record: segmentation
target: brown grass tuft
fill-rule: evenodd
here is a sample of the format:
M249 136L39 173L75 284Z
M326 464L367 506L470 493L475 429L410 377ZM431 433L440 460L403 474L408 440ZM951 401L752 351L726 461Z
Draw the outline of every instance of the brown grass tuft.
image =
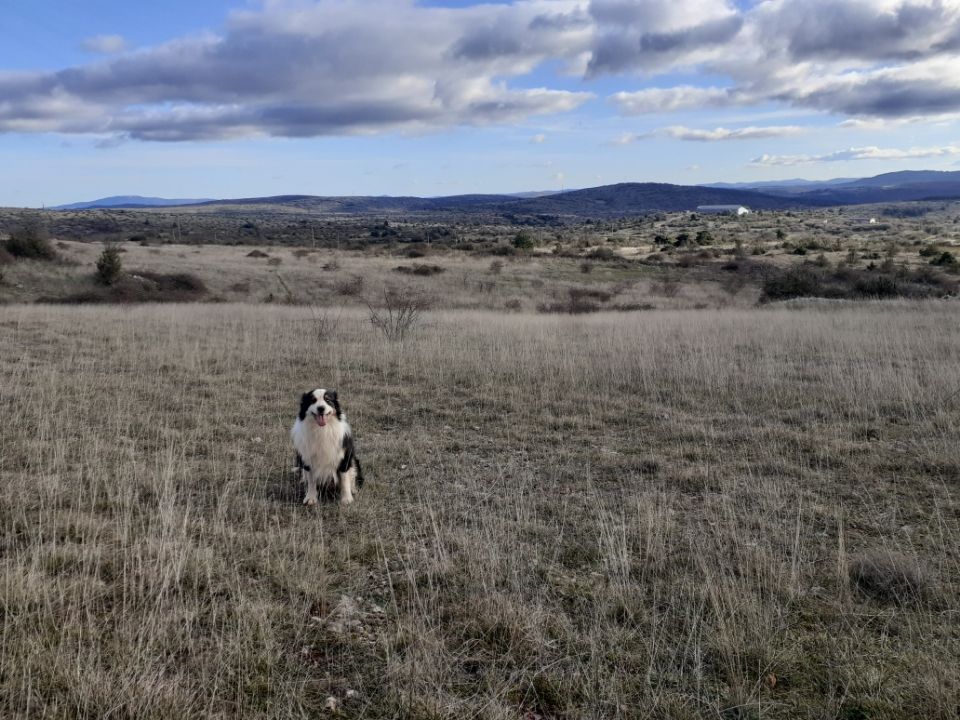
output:
M879 602L900 605L907 605L917 603L929 597L931 590L931 580L925 571L919 565L917 560L897 552L883 550L868 552L852 559L849 565L849 575L851 586L864 595Z

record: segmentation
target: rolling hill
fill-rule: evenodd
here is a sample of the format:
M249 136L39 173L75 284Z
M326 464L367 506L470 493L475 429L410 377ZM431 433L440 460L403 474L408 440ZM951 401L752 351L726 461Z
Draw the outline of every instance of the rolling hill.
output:
M451 214L509 217L543 215L563 217L610 217L650 213L694 210L701 204L727 204L744 205L756 209L781 209L814 205L816 201L770 195L754 191L649 183L624 183L530 197L500 194L474 194L427 198L408 196L349 196L337 197L293 195L215 200L190 204L191 211L230 214L258 211L297 212L312 214L387 215L414 215Z
M550 216L558 218L599 218L665 212L694 211L698 205L711 204L743 205L754 210L768 210L960 198L960 172L903 171L866 178L819 181L795 180L762 182L755 185L716 183L712 185L689 186L660 183L623 183L555 193L471 194L437 197L393 196L332 196L290 195L212 200L197 199L183 200L129 196L119 196L61 206L57 210L190 207L193 212L234 214L254 211L338 215L446 215L453 214L514 219L533 216Z

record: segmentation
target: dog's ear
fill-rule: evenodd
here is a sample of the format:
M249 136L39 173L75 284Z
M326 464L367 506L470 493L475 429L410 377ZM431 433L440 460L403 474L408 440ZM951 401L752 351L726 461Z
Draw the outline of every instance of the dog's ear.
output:
M298 416L301 421L305 419L309 407L315 402L313 391L303 393L301 398Z
M342 414L338 399L336 390L325 390L325 399L333 408L336 416L338 420L342 418Z

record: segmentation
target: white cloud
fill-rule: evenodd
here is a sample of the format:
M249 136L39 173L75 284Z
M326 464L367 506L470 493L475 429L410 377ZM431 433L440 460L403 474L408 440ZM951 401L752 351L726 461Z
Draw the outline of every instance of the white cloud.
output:
M465 8L422 7L411 0L267 0L259 9L233 13L224 35L186 38L92 64L55 72L0 74L0 132L111 133L135 139L167 141L263 136L299 137L402 131L420 132L454 126L516 123L533 116L571 111L591 97L590 93L548 88L512 88L509 79L526 75L541 62L582 52L589 38L578 0L533 0L507 5L483 5Z
M612 142L617 145L624 145L659 136L665 136L684 141L703 142L711 142L731 140L751 140L793 136L806 132L804 128L797 126L772 126L760 127L752 126L741 128L731 129L719 127L712 130L694 129L682 126L670 126L645 133L624 133Z
M781 104L870 121L877 118L890 119L942 116L960 111L960 0L768 0L737 12L741 28L726 41L711 46L707 53L698 42L656 69L658 73L678 70L727 77L728 87L686 85L616 93L609 98L624 115L670 112L737 105ZM638 44L644 36L638 30L629 35L629 43ZM722 3L708 3L711 12L724 12Z
M746 140L793 136L803 133L805 129L798 126L785 126L749 127L734 129L729 129L721 127L711 130L693 129L681 126L672 126L663 129L662 132L676 139L687 141L708 142L731 140Z
M262 0L250 9L232 13L222 34L180 38L133 53L119 35L88 37L84 48L113 56L56 72L0 73L0 132L45 132L107 134L146 140L218 139L262 135L292 137L396 131L420 132L458 126L521 122L532 116L568 112L590 99L592 93L551 87L528 88L530 75L544 65L591 80L600 76L624 77L625 89L607 98L623 116L742 106L784 106L846 117L859 122L950 116L960 112L960 0L769 0L747 3L731 0L521 0L459 7L429 7L414 0ZM721 128L684 133L684 139L715 140L751 137ZM661 86L678 74L691 79L680 85Z
M619 92L612 95L610 99L624 115L639 115L653 113L665 113L705 107L723 107L739 103L736 93L732 89L713 87L697 87L685 85L668 88L654 88L631 92Z
M826 162L854 161L863 160L893 160L935 158L940 158L960 155L960 145L950 145L941 147L919 148L911 148L906 150L883 148L872 146L840 150L821 155L771 155L765 154L752 160L750 164L756 166L790 166Z
M624 132L610 143L614 145L626 145L641 141L653 137L655 133L651 132L637 133Z
M128 47L127 41L120 35L113 34L109 35L98 35L84 39L81 44L81 48L88 52L102 54L113 54L125 51Z

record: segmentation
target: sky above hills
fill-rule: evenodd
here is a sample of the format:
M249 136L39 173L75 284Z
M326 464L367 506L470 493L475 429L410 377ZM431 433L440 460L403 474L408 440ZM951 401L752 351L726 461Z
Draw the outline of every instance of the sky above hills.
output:
M431 0L168 0L162 3L131 3L127 0L11 0L2 7L0 55L0 205L39 206L117 194L187 197L240 197L289 193L432 195L558 189L630 181L694 183L870 175L909 168L960 169L960 0L519 0L483 3Z

